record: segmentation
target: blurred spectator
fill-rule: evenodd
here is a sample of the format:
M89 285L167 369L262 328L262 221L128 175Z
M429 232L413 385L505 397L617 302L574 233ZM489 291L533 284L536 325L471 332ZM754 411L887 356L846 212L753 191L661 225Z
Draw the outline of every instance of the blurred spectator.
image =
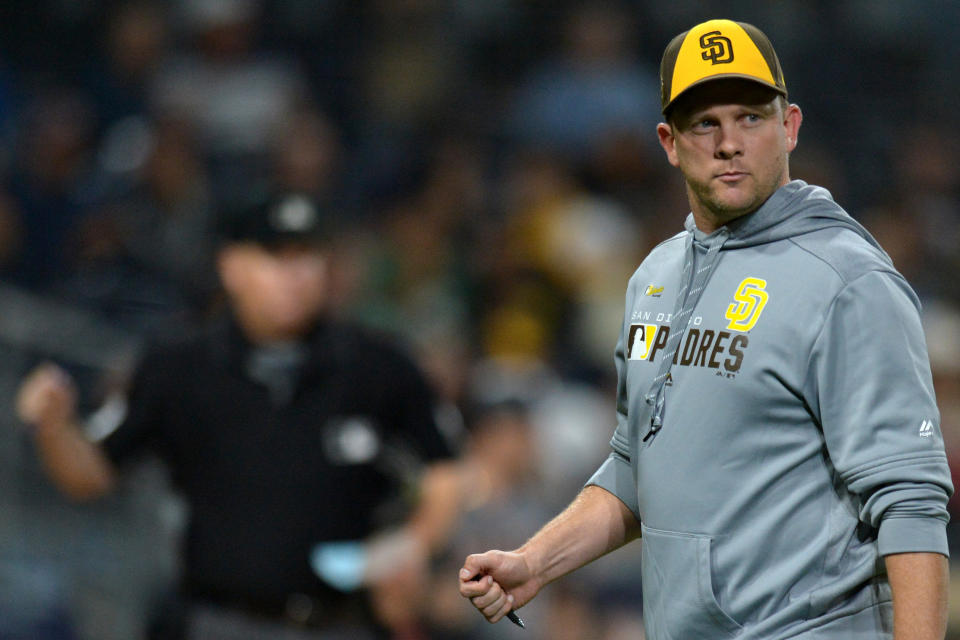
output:
M528 287L538 279L521 277L525 273L539 273L544 303L552 296L554 300L535 309L530 306L537 298L520 292L515 301L537 314L546 335L547 352L539 355L566 372L607 370L610 356L609 335L621 322L623 305L622 287L637 265L639 254L649 243L643 230L618 202L599 197L585 189L560 158L548 154L528 153L517 156L506 177L506 223L496 262L492 267L495 277L489 288L494 300L508 301L511 291L521 286Z
M22 245L17 252L17 260L10 267L14 279L23 284L41 289L48 287L66 272L72 234L83 207L83 189L90 176L94 126L92 106L84 94L50 87L31 101L24 110L25 116L16 144L17 154L9 176L8 191L14 202L13 210L21 217L16 223L22 234Z
M960 156L957 152L957 135L951 131L944 132L941 127L926 123L918 123L906 129L894 148L892 165L895 171L896 187L902 208L909 218L904 222L916 228L922 243L920 252L924 268L924 278L937 296L946 296L953 300L960 300L960 284L955 279L943 276L960 268L960 252L956 251L960 243L960 173L955 168L960 165Z
M652 131L660 116L657 99L659 83L655 71L642 65L636 55L633 40L636 30L630 5L611 2L578 3L563 22L563 50L557 55L549 58L520 83L509 124L510 133L525 144L555 149L571 159L578 160L592 153L606 140L637 131Z
M7 172L13 160L13 144L16 139L16 119L18 107L17 101L20 97L13 73L0 51L0 143L3 147L0 151L0 172Z
M906 210L903 204L893 197L889 203L865 209L860 216L865 225L887 251L897 269L911 282L922 299L935 294L938 284L939 274L929 268L928 258L924 248L922 228L916 221L912 212Z
M473 276L472 269L477 252L486 249L475 245L474 236L484 210L484 171L475 148L468 143L450 138L435 149L430 165L423 172L408 178L409 184L384 205L369 234L356 234L354 241L356 276L360 281L355 298L351 303L352 312L372 324L398 332L416 342L420 336L469 332L468 327Z
M210 166L215 197L238 197L237 185L264 178L264 164L270 149L269 137L308 97L308 85L294 61L280 54L267 53L256 48L261 6L257 0L191 0L178 3L180 23L190 47L178 51L158 74L152 89L152 109L163 117L182 118L195 129Z
M112 165L108 157L117 150L102 152L98 168L101 181L108 186L96 203L85 211L75 234L70 277L59 283L55 291L61 298L97 311L106 319L132 332L142 334L171 329L171 323L184 324L205 310L216 287L212 273L213 243L212 203L205 168L189 129L180 122L166 120L155 123L124 142L142 145L143 156L128 164Z
M322 112L314 108L302 108L292 113L279 124L269 143L273 166L272 180L283 188L309 194L321 200L329 200L334 192L339 179L342 160L341 141L336 127Z
M815 184L820 185L827 189L836 200L843 201L849 198L849 188L845 181L846 177L841 160L835 152L820 140L815 138L809 139L804 138L801 144L790 155L791 173L809 184ZM861 217L862 213L858 210L857 217Z
M455 78L461 53L459 45L444 23L446 3L435 0L374 0L367 5L371 15L369 41L370 45L365 62L367 83L364 98L365 117L370 121L401 132L408 132L429 123L429 118L443 108L449 99L449 93L458 83Z
M11 263L15 262L22 247L22 215L18 209L16 202L4 190L0 195L0 273L6 273Z
M573 382L560 376L543 362L532 359L523 360L492 357L478 361L471 373L470 396L492 404L522 403L525 409L525 418L532 427L533 445L537 460L537 476L547 490L543 497L543 507L555 513L564 503L564 496L577 492L590 475L593 467L604 458L605 437L609 430L608 412L610 399L589 385Z
M363 45L356 62L359 74L356 101L353 107L360 121L356 130L355 174L351 176L350 190L353 197L377 209L399 189L410 185L411 175L428 170L432 160L432 147L444 145L444 133L457 131L450 123L462 123L459 111L461 91L466 91L467 101L482 100L483 87L472 82L472 75L463 65L465 44L448 22L449 3L435 0L372 0L365 5L363 27L358 35Z
M110 128L126 118L143 116L149 112L149 92L156 73L163 61L168 43L168 28L166 8L163 4L149 0L134 0L119 4L109 18L102 56L84 75L85 86L91 93L94 102L101 131L108 135Z

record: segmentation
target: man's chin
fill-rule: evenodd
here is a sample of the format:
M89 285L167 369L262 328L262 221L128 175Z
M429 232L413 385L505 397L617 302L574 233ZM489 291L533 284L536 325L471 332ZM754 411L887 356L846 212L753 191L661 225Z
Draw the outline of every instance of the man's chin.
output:
M718 218L728 221L749 213L753 211L759 206L753 197L744 196L742 197L731 197L717 198L713 202L708 203L710 208Z

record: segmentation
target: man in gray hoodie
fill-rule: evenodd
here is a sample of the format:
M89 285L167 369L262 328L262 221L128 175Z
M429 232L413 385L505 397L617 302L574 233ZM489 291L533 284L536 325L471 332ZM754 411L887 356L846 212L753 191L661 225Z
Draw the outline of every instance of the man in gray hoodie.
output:
M545 584L642 535L645 632L648 640L753 639L943 639L945 631L947 582L946 503L952 491L916 296L869 233L834 202L828 191L789 177L788 158L797 143L802 111L787 101L782 71L770 42L755 26L713 19L677 36L667 47L661 66L664 119L656 130L668 161L684 175L691 209L683 232L655 247L630 280L616 360L618 379L617 424L609 457L570 506L519 549L470 555L460 573L460 590L492 623L531 600Z

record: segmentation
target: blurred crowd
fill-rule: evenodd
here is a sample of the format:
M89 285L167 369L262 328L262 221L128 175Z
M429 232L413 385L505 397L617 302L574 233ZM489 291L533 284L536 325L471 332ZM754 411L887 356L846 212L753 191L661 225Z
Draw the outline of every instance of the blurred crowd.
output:
M654 133L659 117L658 58L671 36L706 18L727 17L760 25L777 46L791 96L806 115L791 175L825 187L873 232L920 295L948 452L960 471L960 278L960 134L951 121L960 108L958 3L890 0L719 1L709 16L696 1L382 0L214 0L85 2L80 0L16 0L0 9L0 399L5 427L0 434L0 638L15 638L30 625L50 638L137 639L151 594L174 574L178 502L165 494L163 474L148 467L131 480L138 489L81 511L65 503L44 483L9 409L15 382L36 361L53 358L79 376L85 408L100 411L146 340L200 324L223 304L212 267L217 211L264 183L316 196L338 227L334 292L337 312L391 333L414 353L441 397L441 424L477 477L460 526L437 565L431 638L509 637L513 628L487 626L455 590L455 572L466 552L517 546L570 499L604 457L614 424L613 358L627 279L651 247L678 231L688 208L680 175L665 162ZM628 549L558 584L525 610L528 638L639 638L638 549Z

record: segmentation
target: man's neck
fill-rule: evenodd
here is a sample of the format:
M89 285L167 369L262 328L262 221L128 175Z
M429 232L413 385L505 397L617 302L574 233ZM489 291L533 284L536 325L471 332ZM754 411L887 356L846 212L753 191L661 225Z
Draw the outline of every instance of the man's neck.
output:
M691 209L696 227L702 232L707 235L711 234L720 228L735 220L753 213L756 209L746 212L733 214L724 216L702 211L692 205Z
M707 207L704 203L697 199L688 184L688 198L695 223L698 229L708 235L736 220L752 214L761 208L777 190L790 182L789 174L784 174L779 183L756 207L745 211L715 211Z

